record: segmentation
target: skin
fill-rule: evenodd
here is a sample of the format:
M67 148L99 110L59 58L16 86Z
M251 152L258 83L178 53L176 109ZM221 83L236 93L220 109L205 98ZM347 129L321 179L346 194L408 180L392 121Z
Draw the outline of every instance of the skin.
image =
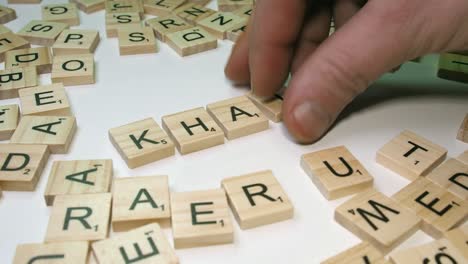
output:
M284 122L290 133L301 143L311 143L320 138L334 122L340 112L358 95L383 74L396 68L404 62L426 54L468 49L468 0L373 0L369 1L355 0L257 0L255 10L247 31L236 43L225 69L225 75L237 85L251 85L253 92L258 96L269 98L283 86L288 74L292 73L292 78L284 96L283 113ZM330 20L333 15L337 31L328 38Z

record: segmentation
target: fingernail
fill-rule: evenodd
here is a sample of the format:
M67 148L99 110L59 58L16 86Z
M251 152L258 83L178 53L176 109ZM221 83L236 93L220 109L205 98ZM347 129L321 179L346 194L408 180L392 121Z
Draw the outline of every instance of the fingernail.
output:
M294 110L293 113L294 118L301 130L300 136L305 140L316 140L325 133L329 126L330 120L329 116L326 112L318 103L311 101L305 101L297 106Z

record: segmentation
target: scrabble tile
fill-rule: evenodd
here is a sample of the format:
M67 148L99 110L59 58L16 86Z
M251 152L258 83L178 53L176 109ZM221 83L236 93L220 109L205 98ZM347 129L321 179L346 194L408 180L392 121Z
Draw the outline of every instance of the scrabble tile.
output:
M281 121L282 119L282 112L283 98L281 94L275 94L274 98L268 99L262 99L256 96L252 93L248 93L247 95L252 101L264 114L267 118L276 123Z
M8 32L0 35L0 62L3 62L5 59L5 53L12 50L19 49L29 48L30 47L30 43L26 40L21 37L18 36L12 32Z
M427 234L435 238L439 238L446 232L460 225L467 219L468 213L468 202L461 199L442 188L431 182L427 178L420 177L408 185L391 197L400 203L400 205L405 207L420 217L423 221L421 228Z
M37 4L41 3L41 0L7 0L9 4Z
M82 194L105 193L110 192L110 188L113 175L112 159L103 159L101 160L80 160L58 161L54 161L48 180L44 196L47 205L51 206L58 195L75 195Z
M254 1L252 0L217 0L218 8L218 10L225 12L231 12L236 10L240 8L248 7L252 7L254 3Z
M119 234L111 238L93 243L92 246L94 254L99 263L127 264L128 263L160 263L175 264L179 263L178 258L168 241L160 227L156 222L125 233Z
M67 55L55 56L54 59L52 68L51 79L53 83L61 83L65 86L83 85L95 83L95 75L94 58L93 54L77 54L73 55Z
M87 14L89 14L100 11L105 9L105 0L70 0L70 2L75 3L79 9Z
M233 243L233 226L230 218L228 205L225 193L222 189L212 189L214 190L197 191L171 194L172 226L175 249L205 246L220 244Z
M119 178L114 180L113 191L112 218L113 231L122 231L131 229L151 223L157 222L161 225L169 226L171 215L169 185L167 176L149 176L145 177L135 177Z
M181 56L186 56L206 51L217 48L217 42L216 38L201 28L197 27L193 27L188 29L168 34L167 37L167 44L173 49Z
M362 242L357 245L350 248L320 263L323 264L354 264L377 263L385 258L377 249L367 242Z
M0 140L6 140L10 139L10 138L17 126L19 121L20 113L18 105L14 104L16 105L8 105L0 106Z
M143 3L144 10L145 14L157 16L164 16L168 15L174 10L186 2L186 0L144 0Z
M212 1L210 0L187 0L188 3L193 3L197 5L205 6L210 2Z
M71 115L71 111L69 101L65 90L62 84L60 82L59 84L55 84L32 87L33 88L26 88L19 90L19 96L23 115L36 115L45 116L64 115L66 116Z
M31 244L21 244L17 246L14 259L12 264L37 263L57 263L80 264L86 264L89 253L89 246L87 241L78 241L76 242L67 242L55 243L41 244L37 243Z
M140 17L143 15L144 11L142 2L139 0L107 0L105 3L105 7L106 15L110 14L131 13L138 13Z
M462 253L465 258L468 259L468 224L466 224L458 228L453 229L450 231L445 233L444 236L453 246L457 248L460 253Z
M38 84L38 79L36 67L30 66L31 67L17 68L9 69L0 71L0 99L4 99L15 98L19 96L18 92L21 88L37 86Z
M12 31L7 27L1 24L0 25L0 35L10 32ZM1 6L0 9L0 13L2 12L1 10Z
M111 129L109 131L109 137L112 143L126 163L129 168L135 168L168 157L173 156L175 153L174 143L152 118L149 118L142 120Z
M390 255L391 262L395 264L420 263L426 264L433 263L451 263L455 264L460 263L466 263L467 260L463 256L449 241L445 239L434 241L423 245L412 248L401 250L394 253Z
M444 148L435 144L424 138L406 129L377 151L376 162L410 180L414 180L420 176L424 176L434 168L440 164L445 158L448 151Z
M78 9L75 3L64 3L62 4L52 4L46 5L42 7L42 19L45 21L51 21L64 23L70 26L76 26L80 24L80 19L78 13Z
M382 253L386 253L394 248L404 241L415 232L417 231L420 225L421 219L410 211L388 197L372 188L356 195L335 209L335 220L351 232L363 240L368 241Z
M61 32L69 27L68 25L64 23L47 21L41 20L33 20L22 28L17 34L27 40L32 44L44 46L52 46L57 38Z
M468 82L468 56L465 56L457 54L446 53L440 55L437 76L440 78L461 82Z
M247 5L242 7L241 7L231 12L234 14L238 16L244 17L246 18L250 18L252 16L254 8L255 7Z
M210 116L204 108L201 107L162 117L162 126L174 143L181 154L186 154L219 145L224 143L224 136L221 130L216 123Z
M236 42L243 33L246 32L247 26L248 26L248 22L246 21L244 22L239 24L226 32L226 38L234 42Z
M351 154L345 146L340 146L306 154L301 157L301 165L304 170L309 176L315 185L326 199L331 200L340 198L360 192L373 186L373 178L358 160Z
M108 233L111 204L111 193L102 193L100 194L62 195L56 197L51 212L44 242L86 241L92 241L105 239Z
M463 142L468 143L468 115L467 113L464 119L464 120L460 126L457 136L457 139Z
M131 13L127 13L107 14L106 17L106 33L108 38L114 37L118 37L118 29L131 28L140 28L141 26L141 19L139 14L135 12Z
M152 29L148 27L143 27L140 29L126 29L118 30L119 47L119 51L120 55L131 55L138 54L155 53L159 51L157 46L155 37Z
M145 21L146 25L150 26L153 30L157 38L165 43L167 40L167 36L168 34L188 29L192 27L191 25L187 23L179 17L174 15L168 15L170 16L159 17L150 19Z
M68 116L25 116L22 117L18 126L10 140L10 143L21 144L31 144L48 145L51 153L58 154L62 154L67 153L76 129L76 121L74 117Z
M45 145L29 145L7 144L0 144L0 185L3 190L10 191L34 191L41 176L45 165L49 158L49 148Z
M52 47L53 52L54 56L61 55L84 54L94 53L95 50L100 41L99 32L96 30L67 29L66 29L61 33Z
M0 5L0 24L5 24L17 18L16 11L13 9L6 6Z
M278 181L273 175L272 171L268 170L235 177L227 178L222 181L222 186L227 195L229 203L236 219L242 229L247 229L282 221L293 218L294 208L288 197Z
M468 151L463 152L465 153L460 154L457 158L459 160L463 162L464 163L468 164Z
M221 128L225 134L226 138L230 140L262 131L267 130L269 126L269 121L255 105L245 96L241 96L239 97L233 98L210 104L207 107L207 111Z
M225 12L226 13L221 12L217 12L205 18L198 21L197 22L198 25L203 28L208 32L219 39L226 39L227 33L230 29L234 28L243 23L248 19L240 17L231 13Z
M22 68L24 67L35 66L38 74L43 74L51 72L52 64L52 57L49 48L45 47L38 47L36 48L29 48L23 49L13 50L6 52L5 57L5 69Z
M207 17L216 12L216 11L206 7L192 3L189 2L177 8L173 11L173 13L180 17L188 23L194 25L196 24L196 22L206 17Z
M463 200L468 200L468 165L456 159L451 158L446 161L441 165L428 174L426 178L442 187L446 189Z

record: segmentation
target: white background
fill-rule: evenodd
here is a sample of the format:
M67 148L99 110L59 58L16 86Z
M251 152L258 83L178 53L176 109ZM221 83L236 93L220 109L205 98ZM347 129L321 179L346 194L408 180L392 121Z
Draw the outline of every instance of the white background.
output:
M358 243L359 239L338 224L333 219L334 208L348 198L329 202L323 198L299 165L300 156L305 153L344 144L359 159L375 178L375 188L390 196L407 184L407 180L375 163L375 154L379 148L402 130L409 129L447 148L451 157L466 151L468 145L454 139L458 128L468 110L468 86L436 79L436 57L426 57L421 64L408 62L398 73L386 75L355 103L343 120L319 142L308 146L297 145L290 138L282 125L272 123L268 131L227 142L223 145L184 156L179 155L132 170L128 169L110 142L107 133L108 129L152 116L160 123L161 116L205 105L220 100L244 94L247 90L235 88L224 78L223 69L232 45L230 41L220 41L218 49L184 58L180 57L166 45L159 43L161 52L154 54L119 57L117 40L105 38L104 11L88 15L80 12L82 24L78 28L99 29L102 38L95 55L98 82L94 85L66 88L79 126L68 155L52 155L35 192L5 192L0 202L0 263L11 263L17 244L39 242L44 238L50 210L45 204L43 195L52 160L93 159L111 158L114 162L114 177L169 174L171 191L186 191L218 188L223 178L271 168L295 206L295 217L291 220L242 232L235 221L235 244L200 248L177 250L181 263L316 263ZM19 17L6 25L16 32L31 19L40 19L40 5L13 5ZM406 247L429 241L429 237L419 231L401 246ZM50 75L42 75L41 84L50 84ZM3 100L0 104L20 103L17 99ZM166 234L172 240L171 232L168 228ZM6 5L6 0L0 0L1 5ZM210 7L215 8L216 4L211 2Z

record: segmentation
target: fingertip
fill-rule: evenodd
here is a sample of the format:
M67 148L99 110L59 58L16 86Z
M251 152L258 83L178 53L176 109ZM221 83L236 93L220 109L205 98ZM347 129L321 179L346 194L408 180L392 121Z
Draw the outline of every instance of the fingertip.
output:
M233 47L229 58L224 69L225 76L232 81L234 85L248 85L250 81L250 74L248 60L248 49L247 33L243 33Z

